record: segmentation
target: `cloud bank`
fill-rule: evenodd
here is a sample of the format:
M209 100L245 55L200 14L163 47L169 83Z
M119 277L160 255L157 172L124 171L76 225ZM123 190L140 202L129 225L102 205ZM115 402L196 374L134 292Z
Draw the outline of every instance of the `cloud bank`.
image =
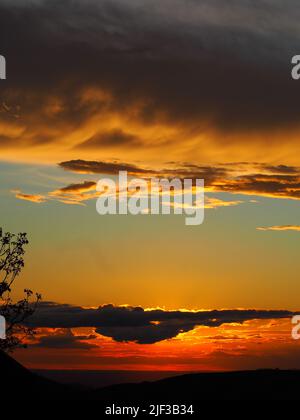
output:
M14 150L23 150L22 159L54 160L59 156L73 159L77 153L90 160L97 152L99 157L133 155L159 159L158 150L168 152L172 159L179 156L205 157L209 160L219 151L218 156L225 157L231 150L240 159L250 155L253 148L261 157L271 153L273 160L285 154L287 160L294 160L294 153L277 153L280 148L298 147L300 124L298 105L300 84L291 79L291 57L297 52L300 40L299 20L300 14L295 0L237 1L207 0L203 1L159 0L132 1L114 0L89 1L69 0L62 2L45 0L26 2L2 0L0 4L0 37L2 41L2 52L8 61L8 77L2 92L5 108L0 115L0 149L7 158L15 158Z
M115 341L124 342L130 341L142 344L150 344L175 337L179 334L193 330L197 326L217 327L224 324L237 323L243 323L250 320L259 319L279 319L292 317L294 313L286 310L241 310L237 309L231 310L189 311L168 311L160 309L145 310L141 307L105 305L95 308L84 308L77 306L59 304L51 302L43 302L39 307L38 311L28 320L28 324L33 327L54 328L65 328L92 327L96 333L113 338Z

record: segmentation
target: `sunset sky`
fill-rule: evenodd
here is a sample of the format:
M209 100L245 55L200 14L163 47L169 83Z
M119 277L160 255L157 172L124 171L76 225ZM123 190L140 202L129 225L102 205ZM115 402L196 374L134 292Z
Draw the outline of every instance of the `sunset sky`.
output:
M266 367L300 368L299 343L291 338L291 315L300 309L299 257L300 223L300 123L299 104L300 82L291 78L291 57L300 53L300 10L295 0L222 1L218 0L97 0L81 1L31 0L26 2L0 0L0 52L7 60L7 80L0 80L0 164L1 226L6 231L27 232L29 239L24 270L16 284L15 296L19 297L26 286L43 294L43 301L30 323L39 329L29 349L18 352L15 356L29 367L44 368L179 370L215 370ZM119 170L127 170L132 177L171 177L204 179L206 195L205 221L201 226L185 226L183 215L100 216L96 211L96 182L102 177L117 177Z

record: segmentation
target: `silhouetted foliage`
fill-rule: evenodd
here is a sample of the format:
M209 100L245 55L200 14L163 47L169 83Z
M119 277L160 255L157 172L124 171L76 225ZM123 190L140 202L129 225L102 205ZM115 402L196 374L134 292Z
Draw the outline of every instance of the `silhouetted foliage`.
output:
M11 234L13 233L3 233L0 227L0 314L6 319L6 339L0 339L0 350L10 352L19 347L27 347L24 343L25 338L34 334L34 329L25 326L24 322L35 310L38 303L42 296L38 294L34 295L32 291L28 289L23 290L25 294L24 298L14 303L11 297L11 288L16 278L20 273L24 265L24 257L25 252L24 247L28 244L27 233Z

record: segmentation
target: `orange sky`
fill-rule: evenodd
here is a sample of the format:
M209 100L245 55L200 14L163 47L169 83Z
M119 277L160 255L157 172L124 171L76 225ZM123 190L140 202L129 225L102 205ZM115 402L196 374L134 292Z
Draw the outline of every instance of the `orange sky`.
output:
M300 286L297 274L300 270L299 248L300 152L299 83L291 78L291 57L300 44L299 18L295 10L278 2L238 2L235 9L220 1L183 2L179 0L112 0L108 2L58 2L52 12L44 0L31 3L13 1L0 3L0 36L7 61L7 80L1 80L0 107L0 216L4 231L27 232L29 237L24 270L16 283L15 296L20 297L25 286L42 293L44 301L95 308L106 303L168 309L247 308L299 310ZM299 345L290 339L290 319L271 321L247 321L242 325L200 327L176 337L153 344L121 343L89 330L40 330L30 350L17 352L17 357L29 367L111 369L215 370L263 367L300 367L297 354ZM101 177L116 177L121 168L128 169L129 175L148 178L152 176L203 179L206 187L206 211L203 225L189 229L178 216L101 216L95 211L96 183Z
M127 370L148 370L201 371L265 368L300 368L298 343L291 338L291 323L289 318L284 320L248 321L243 324L230 324L216 328L198 327L190 332L181 334L175 338L152 344L118 343L109 338L98 335L93 339L81 342L82 348L57 347L52 343L52 347L32 347L28 350L19 350L15 355L18 360L30 368L41 369L69 369L112 370L116 369ZM49 334L57 336L65 336L70 331L40 329L35 340L38 343L38 338ZM72 334L79 335L91 333L91 329L72 329ZM91 348L83 348L88 342Z

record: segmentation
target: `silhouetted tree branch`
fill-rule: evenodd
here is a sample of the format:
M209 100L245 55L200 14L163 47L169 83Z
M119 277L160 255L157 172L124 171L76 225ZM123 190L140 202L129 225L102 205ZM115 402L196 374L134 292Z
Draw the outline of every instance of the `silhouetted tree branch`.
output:
M37 305L41 298L41 294L35 294L29 289L24 290L25 295L24 298L14 303L11 297L11 288L16 278L20 273L24 265L24 257L25 252L24 248L28 243L27 237L26 233L13 234L8 232L3 234L0 228L0 313L5 319L7 324L6 333L6 339L0 341L0 350L10 352L19 347L27 347L24 343L25 338L34 334L34 329L25 326L24 321L35 312Z

